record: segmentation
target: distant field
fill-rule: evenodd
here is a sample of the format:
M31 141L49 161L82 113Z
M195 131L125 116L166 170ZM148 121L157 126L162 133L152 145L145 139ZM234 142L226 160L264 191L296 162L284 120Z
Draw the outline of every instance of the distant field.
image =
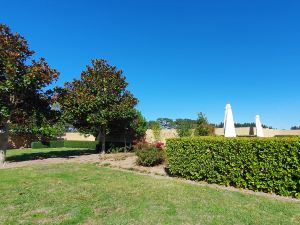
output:
M177 180L161 179L137 174L133 172L126 172L108 168L99 167L95 164L76 164L70 163L66 164L46 165L0 170L0 221L0 225L18 224L119 224L225 224L300 224L300 203L294 202L287 202L254 195L234 192L189 184Z

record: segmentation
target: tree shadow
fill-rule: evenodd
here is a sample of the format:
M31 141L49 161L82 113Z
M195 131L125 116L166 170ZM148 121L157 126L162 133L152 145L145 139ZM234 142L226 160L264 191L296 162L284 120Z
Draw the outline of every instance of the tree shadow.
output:
M76 156L87 155L96 154L97 152L96 150L92 149L80 149L76 150L66 150L62 151L56 150L58 151L43 152L29 153L25 153L21 155L9 156L6 159L6 161L13 162L17 162L33 160L37 160L51 158L71 158Z

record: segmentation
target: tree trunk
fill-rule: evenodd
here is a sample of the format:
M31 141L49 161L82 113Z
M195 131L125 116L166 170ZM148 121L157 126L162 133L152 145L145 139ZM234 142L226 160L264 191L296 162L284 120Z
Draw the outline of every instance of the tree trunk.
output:
M100 130L99 139L101 143L101 147L100 154L105 154L106 148L106 127L104 126L105 127L101 127Z
M0 166L4 166L5 161L6 157L6 151L8 147L8 135L9 137L8 130L8 124L6 123L4 123L4 126L2 132L0 134Z

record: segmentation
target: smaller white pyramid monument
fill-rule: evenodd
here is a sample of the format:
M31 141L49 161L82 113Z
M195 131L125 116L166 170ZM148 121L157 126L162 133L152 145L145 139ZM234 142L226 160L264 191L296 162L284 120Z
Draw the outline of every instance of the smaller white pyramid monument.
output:
M264 137L264 135L263 128L261 123L260 116L258 115L256 115L256 131L257 137Z
M233 115L232 111L231 106L230 104L226 104L225 110L224 125L224 136L227 137L236 137L236 133L234 124Z

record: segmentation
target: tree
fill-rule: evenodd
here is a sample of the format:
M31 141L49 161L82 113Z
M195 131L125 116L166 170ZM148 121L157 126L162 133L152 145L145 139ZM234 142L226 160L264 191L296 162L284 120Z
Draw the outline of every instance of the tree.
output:
M213 135L214 133L214 128L213 126L209 124L208 120L204 113L200 112L198 115L197 123L195 131L195 135L198 136L206 136Z
M113 135L112 136L116 135L120 137L123 136L124 138L124 148L131 147L131 143L127 142L128 139L133 141L135 142L139 141L145 137L145 135L147 128L147 122L143 116L142 115L140 111L136 110L135 111L133 117L125 119L119 119L112 122L110 124L108 128L109 130L109 134ZM129 146L126 144L130 144Z
M158 141L156 142L160 141L161 137L161 128L160 123L156 121L156 122L153 123L151 129L152 130L155 141Z
M176 119L175 123L176 125L177 132L180 138L181 137L188 137L192 135L194 130L196 126L196 120L188 119Z
M293 126L292 125L291 130L300 130L300 126Z
M176 127L175 123L172 119L166 118L158 118L157 121L160 125L161 128L166 129L172 129Z
M6 152L8 146L9 128L10 124L26 124L28 118L32 118L33 116L46 115L49 110L50 112L52 91L50 90L46 90L46 87L58 78L59 74L55 69L50 68L50 67L43 58L29 62L34 53L28 47L27 40L17 33L13 34L8 26L0 23L0 125L0 134L1 138L0 145L0 164L4 164Z
M64 119L69 123L70 123L82 133L91 134L98 136L102 144L101 153L105 153L106 145L106 136L109 132L110 125L117 121L127 121L134 118L136 114L135 107L138 101L130 92L126 89L128 85L122 71L113 66L109 65L106 60L101 59L92 60L92 66L88 65L86 69L81 74L81 79L65 83L65 87L62 89L58 89L58 100L60 104Z
M147 130L147 123L146 119L145 119L140 111L136 110L135 116L130 124L131 137L134 139L140 140L140 139L144 138Z

